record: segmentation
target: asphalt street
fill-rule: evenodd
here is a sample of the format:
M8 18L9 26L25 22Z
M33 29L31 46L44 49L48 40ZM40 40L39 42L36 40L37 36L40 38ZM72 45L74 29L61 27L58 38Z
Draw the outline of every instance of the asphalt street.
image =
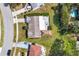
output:
M12 13L9 6L4 6L4 4L0 4L0 8L2 13L4 25L4 40L2 50L0 55L2 56L6 56L7 55L7 51L12 48L13 42L14 33L14 29L13 22Z

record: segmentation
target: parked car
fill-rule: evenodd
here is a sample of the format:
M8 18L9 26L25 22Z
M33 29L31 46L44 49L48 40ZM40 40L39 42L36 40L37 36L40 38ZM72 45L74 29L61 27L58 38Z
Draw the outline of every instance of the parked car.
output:
M4 3L4 6L8 7L6 6L10 5L8 3Z
M7 56L10 56L11 52L11 50L8 50L7 52Z

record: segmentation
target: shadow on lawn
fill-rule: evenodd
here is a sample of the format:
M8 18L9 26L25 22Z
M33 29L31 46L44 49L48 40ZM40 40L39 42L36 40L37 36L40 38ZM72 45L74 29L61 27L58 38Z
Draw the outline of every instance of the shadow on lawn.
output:
M56 10L55 8L54 11L53 22L55 25L59 30L58 29L59 34L63 35L63 33L64 35L66 31L63 26L62 18L61 14L62 16L62 12L61 8L57 7L56 6ZM61 7L61 6L60 5L60 7Z
M61 17L62 13L62 5L58 4L58 5L54 10L54 14L53 21L55 25L59 28L61 28L63 25L61 18L62 20L62 15Z

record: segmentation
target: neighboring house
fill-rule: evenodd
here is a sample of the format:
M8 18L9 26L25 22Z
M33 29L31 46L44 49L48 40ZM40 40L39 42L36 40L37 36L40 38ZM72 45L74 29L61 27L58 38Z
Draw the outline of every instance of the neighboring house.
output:
M41 37L42 34L44 34L44 32L49 32L48 28L49 26L49 16L29 16L31 17L27 17L28 27L28 37L31 38L37 38Z
M29 50L27 54L29 54L26 56L41 56L42 53L41 48L41 47L34 44L33 46L33 44L31 45L30 46Z
M14 42L13 47L19 48L26 49L26 55L29 56L45 56L46 55L45 51L46 53L46 48L43 46L38 44L27 42L19 42L15 44ZM18 53L19 55L21 54L19 53ZM20 52L21 52L21 51L20 50Z

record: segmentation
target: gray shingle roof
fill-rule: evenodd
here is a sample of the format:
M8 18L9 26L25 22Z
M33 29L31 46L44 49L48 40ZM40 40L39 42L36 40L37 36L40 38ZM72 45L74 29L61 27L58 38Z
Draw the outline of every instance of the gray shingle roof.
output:
M39 27L39 16L32 16L30 17L31 19L29 23L28 36L30 38L34 38L41 37L41 33Z

